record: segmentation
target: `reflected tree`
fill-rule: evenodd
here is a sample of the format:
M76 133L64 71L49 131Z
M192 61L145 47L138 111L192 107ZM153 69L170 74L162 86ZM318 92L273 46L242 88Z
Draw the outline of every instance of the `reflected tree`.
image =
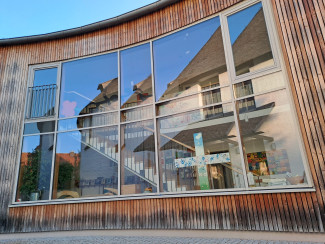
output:
M19 190L22 198L22 200L31 200L31 193L39 193L41 197L41 195L48 187L48 183L50 175L51 169L51 160L46 157L42 158L41 154L41 150L38 145L32 152L27 154L27 160L26 164L22 168L22 183Z

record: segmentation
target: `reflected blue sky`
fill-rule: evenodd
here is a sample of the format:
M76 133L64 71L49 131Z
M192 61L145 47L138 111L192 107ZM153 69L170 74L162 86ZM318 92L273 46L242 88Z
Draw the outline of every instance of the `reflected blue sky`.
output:
M58 130L60 131L67 130L71 130L79 128L77 126L77 124L78 118L70 118L72 119L67 119L59 120L58 123Z
M52 144L53 146L53 140L54 134L44 134L44 135L26 136L23 139L22 153L31 153L36 147L41 146L43 150L44 148L42 147L50 147ZM40 144L43 143L42 145ZM45 148L48 149L50 148ZM52 142L50 142L51 140Z
M156 102L162 96L169 83L178 77L178 76L207 42L220 25L219 17L216 17L173 34L158 40L153 43L154 53L155 86L156 94Z
M151 74L150 50L150 44L149 43L140 46L121 51L121 104L124 104L131 96L134 92L133 90L133 86L149 77Z
M22 151L24 153L28 152L31 153L39 144L40 146L40 135L36 135L38 136L32 136L24 137Z
M103 55L69 62L63 64L62 69L61 97L60 100L60 117L65 117L62 110L64 101L72 105L69 109L74 110L70 112L70 116L79 115L80 111L90 103L95 97L102 92L98 89L98 85L104 82L117 78L118 74L117 53L112 53Z
M36 70L34 74L34 79L33 86L40 86L53 84L57 84L57 68L50 68L52 69L48 69Z
M56 153L68 153L72 152L77 153L81 152L81 142L80 144L81 138L81 133L78 131L73 131L75 132L59 133L57 136L57 144Z
M252 5L252 6L234 14L228 17L228 25L230 34L231 44L232 44L236 41L239 36L248 25L257 13L262 7L262 3L258 3L254 5Z

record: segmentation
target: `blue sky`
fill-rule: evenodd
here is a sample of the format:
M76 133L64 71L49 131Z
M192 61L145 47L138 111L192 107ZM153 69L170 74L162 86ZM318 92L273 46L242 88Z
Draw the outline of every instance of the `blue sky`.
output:
M232 44L234 43L242 32L252 20L260 9L262 9L262 5L261 3L257 3L257 4L250 6L252 7L247 8L244 10L232 15L228 18L228 24L230 33L231 43Z
M154 59L156 100L160 100L167 88L169 83L176 79L211 37L220 25L219 17L216 17L173 34L153 42Z
M157 1L155 0L71 0L1 0L0 15L0 39L42 34L58 31L81 26L114 17Z

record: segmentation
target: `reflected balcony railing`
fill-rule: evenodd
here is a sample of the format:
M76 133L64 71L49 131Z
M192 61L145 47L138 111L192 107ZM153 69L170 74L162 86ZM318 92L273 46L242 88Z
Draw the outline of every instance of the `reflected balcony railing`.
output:
M49 116L53 116L54 114L56 92L57 88L56 84L49 84L51 85L36 86L32 87L28 87L27 102L27 109L25 115L26 119L42 117Z

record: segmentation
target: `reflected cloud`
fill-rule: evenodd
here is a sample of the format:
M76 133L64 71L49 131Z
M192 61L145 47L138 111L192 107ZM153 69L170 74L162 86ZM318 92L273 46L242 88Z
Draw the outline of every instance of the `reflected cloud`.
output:
M71 117L75 115L75 109L77 105L78 104L74 101L72 102L68 101L64 101L62 107L62 109L61 114L66 117Z

